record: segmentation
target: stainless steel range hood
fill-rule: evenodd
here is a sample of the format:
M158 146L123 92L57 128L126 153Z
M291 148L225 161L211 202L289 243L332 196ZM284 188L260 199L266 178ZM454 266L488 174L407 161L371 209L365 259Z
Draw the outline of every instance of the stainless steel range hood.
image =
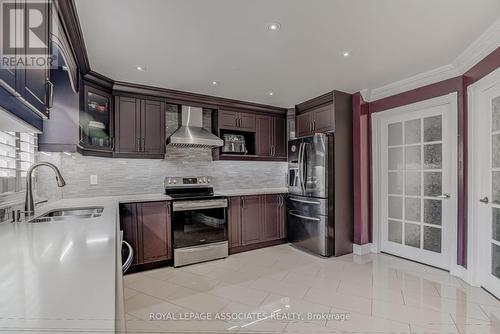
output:
M182 106L180 127L168 138L168 146L204 148L211 148L223 146L223 140L203 128L202 123L203 115L202 108L187 106Z

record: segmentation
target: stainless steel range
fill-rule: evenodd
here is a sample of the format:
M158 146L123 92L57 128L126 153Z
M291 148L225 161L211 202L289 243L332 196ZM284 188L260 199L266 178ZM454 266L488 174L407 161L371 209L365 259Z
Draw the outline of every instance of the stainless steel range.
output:
M209 175L200 177L166 177L164 182L165 194L173 197L173 216L172 221L174 256L174 267L228 257L227 197L214 195L213 187Z

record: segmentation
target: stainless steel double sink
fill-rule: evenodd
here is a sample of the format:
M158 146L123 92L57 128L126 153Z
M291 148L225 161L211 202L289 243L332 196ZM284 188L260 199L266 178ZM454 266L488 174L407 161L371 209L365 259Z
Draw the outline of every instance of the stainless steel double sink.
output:
M55 209L29 220L30 223L37 223L46 222L61 221L69 219L86 219L100 217L104 209L105 208L96 206L94 207L68 208L62 209Z

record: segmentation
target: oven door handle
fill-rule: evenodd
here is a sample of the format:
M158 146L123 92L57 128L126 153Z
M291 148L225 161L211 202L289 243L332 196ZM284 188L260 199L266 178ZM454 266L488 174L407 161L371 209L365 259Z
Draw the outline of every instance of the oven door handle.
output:
M220 199L216 200L194 201L185 201L175 202L174 200L173 207L173 211L179 211L198 210L202 209L221 208L225 208L228 206L227 199Z

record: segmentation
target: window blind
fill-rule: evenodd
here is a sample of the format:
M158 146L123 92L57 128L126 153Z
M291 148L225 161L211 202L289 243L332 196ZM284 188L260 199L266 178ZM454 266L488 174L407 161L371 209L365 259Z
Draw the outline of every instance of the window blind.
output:
M37 137L32 133L24 133L0 131L0 194L3 195L15 192L22 191L25 187L26 173L29 167L34 163L37 146Z

